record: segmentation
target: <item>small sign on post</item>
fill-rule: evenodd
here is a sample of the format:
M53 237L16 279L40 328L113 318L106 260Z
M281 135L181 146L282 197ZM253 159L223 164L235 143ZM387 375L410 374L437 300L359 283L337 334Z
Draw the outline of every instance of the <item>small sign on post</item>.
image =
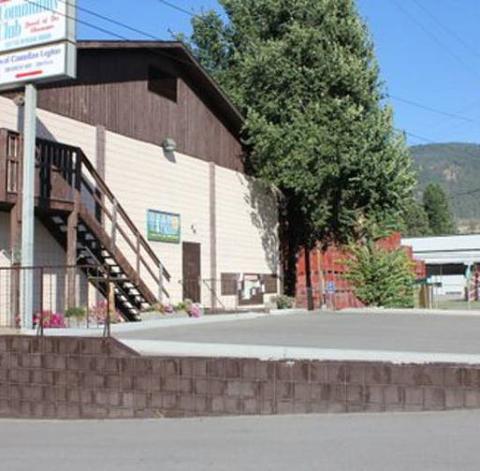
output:
M336 291L336 286L335 282L331 281L329 281L328 283L327 281L327 285L326 289L327 293L332 294L334 294Z
M329 300L330 298L331 304L331 308L336 311L336 295L335 297L336 291L336 283L333 281L328 281L326 286L326 290Z
M33 293L34 239L34 200L36 121L37 92L36 84L76 77L76 57L75 36L76 0L0 0L0 90L15 89L25 85L24 128L22 202L22 227L21 264L24 269L21 284L22 301L21 312L21 327L31 329L33 325Z

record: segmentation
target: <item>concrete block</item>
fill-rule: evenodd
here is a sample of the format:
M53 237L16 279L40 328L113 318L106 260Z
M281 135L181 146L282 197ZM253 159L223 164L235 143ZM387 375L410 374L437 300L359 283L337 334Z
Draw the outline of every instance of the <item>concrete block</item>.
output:
M424 388L424 410L444 410L446 405L446 398L445 389L441 388L429 387Z
M226 372L225 359L220 358L211 359L207 360L207 368L206 373L209 378L214 378L221 379L225 378Z

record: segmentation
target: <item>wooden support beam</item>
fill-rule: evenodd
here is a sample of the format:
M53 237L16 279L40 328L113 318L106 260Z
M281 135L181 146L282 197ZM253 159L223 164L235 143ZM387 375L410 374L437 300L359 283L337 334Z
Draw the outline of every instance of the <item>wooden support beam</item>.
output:
M5 129L0 129L0 199L2 202L6 200L7 191L7 175L8 145L7 138L8 134Z
M69 214L67 224L67 263L68 267L67 280L67 307L76 307L76 278L77 248L77 243L78 235L77 237L78 225L78 214L80 199L80 193L76 191L74 210Z
M105 167L106 155L106 130L104 126L97 125L96 130L96 168L98 173L104 182L105 178L106 171ZM101 204L97 203L95 205L96 216L97 220L103 224L105 223L104 218L101 207L105 205L105 197L104 193L97 188L95 191L97 195L101 201Z
M220 283L216 281L218 277L217 268L217 229L216 196L216 167L214 162L209 162L209 195L210 245L210 307L213 313L217 308L217 299L220 294Z

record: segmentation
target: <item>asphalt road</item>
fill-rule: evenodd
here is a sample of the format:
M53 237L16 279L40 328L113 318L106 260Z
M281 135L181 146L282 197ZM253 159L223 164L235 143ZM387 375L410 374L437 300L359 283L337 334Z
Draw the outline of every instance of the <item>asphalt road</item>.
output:
M349 471L444 471L478 471L480 464L479 434L480 430L480 412L464 412L402 414L302 416L163 420L152 421L63 422L0 421L0 468L6 471L49 471L54 470L87 471L203 471L241 471L256 470L294 471L307 470Z
M244 344L321 348L364 350L380 350L443 353L459 353L480 354L480 316L443 315L425 314L420 315L408 314L387 314L333 313L319 313L263 317L257 319L195 325L195 320L188 326L165 327L132 332L116 333L119 338L196 342Z

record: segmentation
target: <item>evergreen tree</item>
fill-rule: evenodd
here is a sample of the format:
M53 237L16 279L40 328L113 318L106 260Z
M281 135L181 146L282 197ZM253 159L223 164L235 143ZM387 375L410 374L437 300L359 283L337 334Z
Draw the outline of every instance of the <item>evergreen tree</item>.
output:
M286 292L293 292L294 275L288 267L295 267L295 258L299 244L309 247L319 240L325 244L331 241L340 242L372 238L372 228L398 229L416 181L403 137L394 131L391 108L384 106L378 68L369 34L357 11L354 0L218 0L225 10L227 23L213 11L193 19L193 32L190 43L193 52L220 83L246 117L245 142L250 149L249 163L253 173L279 188L284 196L284 225L290 259L287 263L287 272L292 278L286 280Z
M378 247L372 242L364 244L352 245L350 249L352 256L347 262L349 270L344 277L354 286L356 296L365 304L369 306L394 307L400 307L409 308L414 306L414 283L415 277L411 262L403 249L388 251Z
M440 235L453 234L456 230L454 221L451 212L446 194L440 185L435 183L430 183L426 188L423 194L423 200L424 208L428 218L430 228L433 235Z
M404 214L404 228L403 232L406 236L415 237L426 236L431 234L431 231L428 217L423 205L416 201L412 201L407 207Z
M301 239L343 241L367 235L371 223L397 228L403 210L415 182L410 159L402 138L393 131L391 110L382 104L382 94L372 42L352 0L220 0L228 19L227 25L214 11L193 19L192 49L206 67L220 82L246 116L246 142L251 148L251 163L256 174L279 187L286 195L290 226L301 232Z

